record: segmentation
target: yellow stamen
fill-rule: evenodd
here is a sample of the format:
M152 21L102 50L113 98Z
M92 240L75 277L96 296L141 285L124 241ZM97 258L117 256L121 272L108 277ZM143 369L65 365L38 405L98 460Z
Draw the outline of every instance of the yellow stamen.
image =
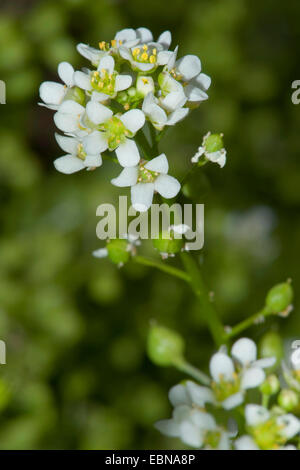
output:
M143 50L146 51L148 50L148 46L147 45L143 45Z
M141 58L143 61L147 61L148 59L148 55L145 51L141 56Z
M117 42L114 38L114 40L111 40L111 43L112 47L116 47Z
M153 55L151 55L149 61L150 59L150 63L152 63L152 64L156 62L156 57Z
M105 45L106 47L105 41L101 41L103 42L99 42L99 47L101 50L105 50Z
M157 49L155 47L152 52L154 56L155 55L156 57L157 53Z

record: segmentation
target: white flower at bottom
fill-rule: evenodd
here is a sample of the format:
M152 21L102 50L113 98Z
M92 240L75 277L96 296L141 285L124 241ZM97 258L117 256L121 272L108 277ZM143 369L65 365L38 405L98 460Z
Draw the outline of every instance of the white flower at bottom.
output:
M161 433L171 437L178 437L186 444L192 447L199 448L228 450L231 446L230 441L230 433L218 426L213 416L204 410L205 403L211 401L212 398L209 393L202 395L198 392L203 388L191 381L187 381L184 385L180 384L172 387L169 393L169 398L174 407L172 418L170 419L158 421L155 426Z
M163 197L168 199L176 196L180 189L180 183L173 177L167 174L168 172L168 163L165 153L158 156L147 162L143 161L138 166L124 168L124 169L117 178L115 178L111 181L113 185L120 187L131 187L131 199L133 208L140 212L144 212L148 210L152 203L153 196L155 191L159 193Z
M74 70L71 64L67 62L61 62L58 66L58 74L64 84L48 81L42 83L39 90L40 96L44 103L38 103L41 105L53 110L57 110L59 106L62 102L66 95L69 89L74 86Z
M245 409L245 414L247 429L250 435L245 435L235 441L235 446L237 450L292 450L294 447L290 445L285 445L288 441L300 433L300 420L292 414L283 414L279 415L274 412L268 410L262 406L254 404L248 404Z
M101 166L102 162L101 152L103 148L102 142L97 139L97 135L93 133L80 140L76 137L62 136L58 134L54 134L59 145L67 154L55 160L54 163L55 168L59 171L66 174L71 174L84 169L89 169Z

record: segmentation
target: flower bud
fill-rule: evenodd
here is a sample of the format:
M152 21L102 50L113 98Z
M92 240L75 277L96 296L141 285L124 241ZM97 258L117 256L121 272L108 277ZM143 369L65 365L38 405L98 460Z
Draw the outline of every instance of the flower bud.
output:
M164 231L159 234L159 238L157 239L153 239L152 241L154 248L156 248L160 253L173 254L180 252L184 245L184 241L183 237L179 238L174 238L173 232L169 231Z
M259 346L259 355L261 358L270 357L276 357L277 363L281 360L284 354L282 341L280 335L274 331L270 331L264 335L260 341Z
M213 153L218 151L224 148L223 135L221 134L210 134L205 137L205 149L207 153Z
M128 249L128 244L127 240L123 239L114 239L109 241L108 242L106 248L107 248L108 256L113 263L118 264L123 264L129 261L130 257L130 253Z
M289 389L283 389L280 393L278 397L278 403L282 409L283 408L285 411L289 412L293 410L298 406L299 402L298 394L294 391Z
M176 332L167 328L159 326L152 326L150 330L148 335L147 346L147 352L149 357L155 365L164 366L170 366L175 364L177 360L181 360L183 356L184 350L184 341L180 335Z
M281 283L276 285L270 289L266 297L266 305L272 312L276 313L280 313L287 309L290 305L293 299L293 290L289 282L284 282L286 283Z
M139 76L137 80L136 87L137 91L144 97L149 93L154 93L155 89L154 81L152 77L148 76Z
M272 395L276 394L279 390L280 388L280 384L279 380L276 375L272 374L273 375L269 375L261 385L260 388L260 390L263 394L268 395Z
M84 91L80 88L76 86L71 88L70 88L66 94L64 100L71 100L83 105L85 104L85 95Z

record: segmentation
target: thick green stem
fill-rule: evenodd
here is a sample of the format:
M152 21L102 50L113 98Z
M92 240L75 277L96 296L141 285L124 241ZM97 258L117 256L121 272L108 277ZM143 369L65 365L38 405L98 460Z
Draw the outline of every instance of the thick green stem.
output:
M264 307L263 309L251 316L239 323L230 330L226 335L228 339L233 337L237 335L254 324L257 323L267 316L272 314L272 310L271 312L267 307Z
M208 291L206 287L200 270L198 265L190 253L184 251L181 255L183 263L186 269L190 276L191 280L191 285L195 295L197 297L201 313L203 318L207 324L210 331L217 346L223 344L226 338L224 328L220 320L212 302Z
M183 271L177 268L171 266L165 263L164 263L141 256L135 256L131 258L135 262L146 266L153 267L183 280L187 282L190 282L191 280L189 275Z
M211 380L210 380L209 376L208 376L200 370L195 367L183 359L175 363L175 367L182 372L183 372L189 375L199 382L204 385L209 385Z

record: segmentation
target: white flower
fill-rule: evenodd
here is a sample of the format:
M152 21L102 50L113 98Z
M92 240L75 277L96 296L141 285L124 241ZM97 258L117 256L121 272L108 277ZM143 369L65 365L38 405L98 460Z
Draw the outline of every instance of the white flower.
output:
M169 114L164 110L160 104L162 104L151 92L144 98L142 109L145 115L151 122L156 129L161 130L163 129L165 125L170 126L174 125L178 122L185 118L189 112L188 108L176 107L178 103L178 98L182 99L182 94L179 92L173 92L175 93L170 93L163 103L166 107L167 105L170 110L174 109Z
M255 343L251 340L247 338L242 338L234 343L231 353L237 364L237 370L232 359L224 352L220 351L213 355L210 361L210 370L213 380L212 387L214 391L216 401L221 404L224 409L231 409L241 404L244 399L244 394L247 389L258 387L265 379L265 375L263 368L271 367L276 361L275 357L256 360L257 350Z
M115 70L115 59L111 56L108 55L101 58L97 70L85 72L77 71L74 74L74 80L76 85L82 89L92 93L92 98L98 101L103 101L110 98L114 98L120 90L122 91L130 87L132 83L132 77L129 75L124 75L118 74Z
M57 127L62 131L71 134L76 134L82 132L83 128L82 123L82 119L85 112L85 108L81 105L75 101L71 100L65 100L59 107L58 111L54 115L54 121Z
M144 127L145 117L143 112L137 109L133 109L123 114L119 114L113 115L113 112L107 107L95 101L89 101L86 107L87 118L95 125L95 130L97 133L98 139L102 141L104 149L115 150L120 165L124 167L134 166L138 164L140 158L137 146L135 142L132 138L140 128Z
M67 92L74 86L74 70L71 64L67 62L61 62L58 66L58 74L64 84L48 81L42 83L39 90L40 96L44 103L38 103L41 105L53 110L57 110L62 102L66 96Z
M199 448L203 447L208 448L212 448L226 450L230 449L230 433L226 431L217 425L214 417L205 411L204 407L205 403L211 401L212 397L208 392L207 397L199 397L198 389L202 387L200 387L192 381L188 381L183 385L177 385L171 388L169 395L170 401L175 408L173 412L172 419L158 421L154 426L162 433L171 437L178 437L186 444L192 447Z
M276 415L275 412L271 412L262 406L254 404L250 404L245 406L245 415L247 427L251 435L244 435L235 442L235 446L237 450L257 450L261 449L268 450L276 450L274 449L289 450L294 449L294 447L289 445L287 446L284 445L287 441L296 436L300 431L300 420L291 414Z
M86 169L90 169L101 166L102 162L101 152L103 148L102 146L102 142L98 140L94 133L92 133L81 140L75 137L66 136L62 136L58 134L54 134L59 145L67 154L55 160L54 163L55 168L59 171L66 174L71 174L86 168Z
M180 189L180 183L173 177L167 174L169 169L167 159L165 154L162 154L145 163L145 161L141 162L140 165L133 166L129 168L125 168L118 177L112 180L112 184L119 187L131 186L131 200L134 209L140 212L143 212L148 210L152 203L153 196L155 191L159 193L163 197L168 199L175 197L178 193Z
M204 136L202 144L198 149L196 153L191 160L194 163L198 163L201 157L204 157L204 163L205 159L210 161L214 163L218 163L222 169L226 165L226 148L218 148L214 151L210 151L210 147L209 142L214 138L218 137L220 142L223 144L222 139L223 135L213 134L209 132Z
M136 34L140 41L135 45L123 44L119 46L119 52L122 58L130 62L131 65L134 70L139 70L145 72L150 72L156 69L160 65L165 65L170 59L172 52L167 50L171 43L171 34L168 30L161 34L156 42L153 41L153 37L151 31L146 28L137 28Z

